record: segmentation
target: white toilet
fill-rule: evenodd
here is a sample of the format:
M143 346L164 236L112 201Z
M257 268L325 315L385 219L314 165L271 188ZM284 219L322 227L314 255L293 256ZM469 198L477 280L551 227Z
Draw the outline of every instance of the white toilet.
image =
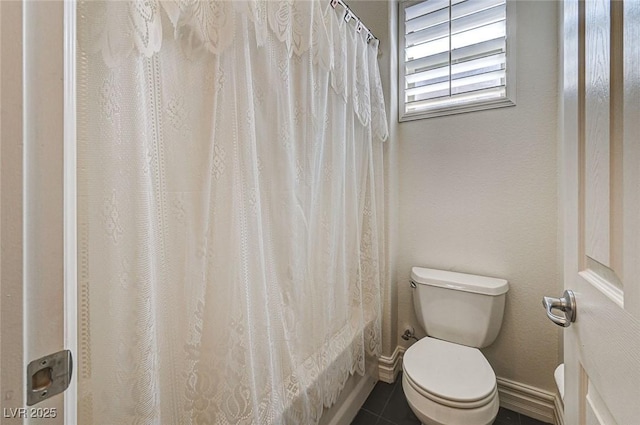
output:
M506 280L424 268L414 267L412 271L413 302L417 317L428 336L419 340L406 351L403 358L403 374L402 383L405 395L412 410L424 425L490 425L497 415L499 404L495 373L479 349L490 345L498 335L501 326L508 283Z

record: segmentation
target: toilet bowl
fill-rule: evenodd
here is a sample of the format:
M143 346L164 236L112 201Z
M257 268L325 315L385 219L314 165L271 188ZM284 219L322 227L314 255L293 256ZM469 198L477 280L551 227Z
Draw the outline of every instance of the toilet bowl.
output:
M404 393L411 408L424 425L490 425L497 415L499 404L495 375L493 370L481 352L477 349L426 337L414 344L405 354L403 361L403 373L402 382Z
M446 271L414 267L412 273L413 303L418 319L428 336L419 340L406 351L403 357L403 372L402 385L409 406L424 425L487 425L492 424L500 408L495 374L491 366L479 349L490 345L498 335L501 326L508 283L506 280Z

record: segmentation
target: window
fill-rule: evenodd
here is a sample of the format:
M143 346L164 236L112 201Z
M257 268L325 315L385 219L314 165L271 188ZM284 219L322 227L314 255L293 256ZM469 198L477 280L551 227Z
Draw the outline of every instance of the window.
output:
M404 1L400 3L400 39L399 105L400 121L410 120L515 105L515 69L512 48L514 43L515 0L424 0L420 1Z

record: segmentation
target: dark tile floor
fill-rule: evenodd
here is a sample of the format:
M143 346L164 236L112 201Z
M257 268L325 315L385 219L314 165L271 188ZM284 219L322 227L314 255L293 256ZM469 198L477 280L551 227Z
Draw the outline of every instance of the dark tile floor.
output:
M379 381L350 425L420 425L420 421L416 417L411 410L405 398L401 381L401 375L399 375L394 384L389 384ZM506 409L500 408L498 415L493 425L542 425L545 423Z

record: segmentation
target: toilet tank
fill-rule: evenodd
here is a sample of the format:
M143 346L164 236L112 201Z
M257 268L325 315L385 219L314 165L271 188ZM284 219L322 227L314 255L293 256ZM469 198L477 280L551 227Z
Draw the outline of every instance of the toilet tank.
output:
M508 282L502 279L417 267L413 267L411 276L414 308L419 322L429 336L451 342L473 347L482 348L492 344L498 335L502 323L506 294L508 290Z

